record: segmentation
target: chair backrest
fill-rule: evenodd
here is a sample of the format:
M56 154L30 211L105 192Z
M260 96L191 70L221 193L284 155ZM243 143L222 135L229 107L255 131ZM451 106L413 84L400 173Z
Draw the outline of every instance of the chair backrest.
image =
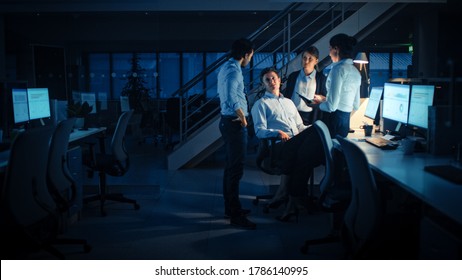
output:
M313 124L319 134L323 146L325 157L325 173L320 185L320 191L319 204L325 211L336 212L344 211L347 207L351 198L351 185L349 181L349 176L346 175L345 166L342 152L334 146L335 139L332 139L327 125L322 120L318 120Z
M5 176L5 182L2 194L2 207L4 207L6 217L10 218L15 224L25 227L35 224L56 213L56 205L48 190L46 178L50 139L54 129L51 125L28 130L18 135L12 143L11 151Z
M334 163L333 156L334 148L331 136L328 128L325 123L320 120L316 120L314 124L315 127L320 136L321 141L323 145L325 157L325 175L320 185L320 189L321 193L325 193L326 188L332 185L334 178Z
M354 143L347 139L340 136L336 137L340 144L345 157L351 179L352 187L352 193L351 202L344 216L344 224L348 234L348 243L350 248L354 254L361 250L374 236L378 226L381 222L382 214L380 202L380 194L366 156L362 150Z
M118 120L111 142L111 149L113 158L120 163L126 162L128 159L128 154L125 148L124 140L127 127L130 119L134 111L133 109L122 113Z
M68 168L67 161L67 153L70 133L72 132L75 121L75 118L71 118L59 122L56 127L52 136L50 144L50 148L47 171L48 187L60 211L64 211L68 210L71 204L75 199L76 193L76 182L72 177Z

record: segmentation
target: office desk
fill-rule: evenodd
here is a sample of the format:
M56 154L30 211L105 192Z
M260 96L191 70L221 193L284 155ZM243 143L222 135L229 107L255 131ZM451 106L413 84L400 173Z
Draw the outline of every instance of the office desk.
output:
M86 130L80 130L74 129L73 133L72 131L69 138L69 143L71 143L82 139L87 137L96 135L97 134L102 133L106 131L106 127L101 127L97 128L89 128Z
M101 127L99 128L88 128L88 130L80 130L74 129L74 130L70 135L69 139L69 143L72 143L85 138L87 137L94 136L98 134L103 133L106 131L106 127ZM8 164L8 163L10 152L9 150L0 153L0 172L4 172L4 170Z
M364 134L357 132L348 136L348 138L355 142L365 153L372 169L410 193L425 203L439 211L462 226L462 185L455 184L431 173L424 171L424 166L429 165L448 164L452 158L445 156L436 156L425 153L415 153L412 155L404 155L401 146L394 150L382 150L368 143L356 140L364 138Z

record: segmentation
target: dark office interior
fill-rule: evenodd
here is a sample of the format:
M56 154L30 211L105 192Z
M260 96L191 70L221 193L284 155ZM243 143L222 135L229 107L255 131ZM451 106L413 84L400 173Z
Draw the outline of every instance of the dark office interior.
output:
M15 244L19 249L1 259L153 259L199 260L210 259L254 259L341 260L349 258L341 241L303 248L304 241L325 236L330 232L330 215L315 206L286 224L275 219L283 210L264 208L267 199L255 200L258 195L276 192L281 177L264 173L254 164L259 140L250 138L241 191L242 203L253 212L248 217L257 223L257 230L249 231L231 227L223 216L221 189L224 153L218 136L197 136L217 118L216 68L211 69L228 51L232 40L242 37L253 37L261 56L255 57L245 78L250 94L261 86L256 79L268 56L271 64L285 73L294 66L288 61L278 61L287 53L294 59L304 47L315 43L323 56L319 58L321 71L329 69L328 37L337 30L348 33L350 29L342 29L342 23L373 1L357 3L321 3L317 1L302 1L288 13L283 13L297 1L247 0L225 1L125 1L80 0L60 1L0 1L0 118L2 161L13 162L5 152L19 132L56 126L59 118L56 110L60 100L68 107L77 93L100 92L94 104L96 112L85 116L86 128L102 127L106 129L69 142L67 159L78 158L71 170L77 185L77 203L60 214L59 234L65 237L86 240L91 247L86 253L79 244L58 244L58 252L26 244ZM425 147L413 155L430 154L461 163L462 135L461 111L462 101L462 54L459 47L462 42L457 30L462 12L457 0L392 3L390 9L378 15L364 28L353 27L352 35L358 39L357 51L366 53L371 60L366 69L369 80L368 86L361 89L361 98L367 98L371 87L390 82L435 86L433 105L442 107L435 110L439 123L448 127L436 129L400 127L402 136L418 135L432 138L432 148ZM418 219L414 234L403 233L393 245L402 248L403 254L365 255L373 259L462 259L462 209L441 209L424 201L412 191L403 190L396 181L378 172L376 182L385 180L394 196L391 208L404 211L398 220L415 215ZM83 199L97 193L101 170L85 164L86 156L93 148L110 150L124 111L121 103L126 77L121 75L134 72L135 58L139 58L149 87L142 103L130 99L130 106L135 109L126 127L125 144L130 162L129 169L110 173L104 180L112 191L120 191L137 202L133 205L107 201L104 211L99 205L99 198L89 202ZM51 116L22 123L14 122L11 89L47 88L52 105ZM315 202L324 173L322 166L315 169L313 186L309 190ZM0 167L3 205L6 172L10 172L7 163ZM197 148L202 150L183 163L184 155ZM462 196L451 198L450 206L462 203ZM385 120L383 124L392 130L396 124ZM300 29L299 16L308 29ZM442 186L443 191L460 185ZM209 139L206 147L197 143ZM8 223L2 213L2 226ZM289 32L286 26L291 24L295 27ZM457 189L450 194L461 194ZM2 247L9 245L4 239Z

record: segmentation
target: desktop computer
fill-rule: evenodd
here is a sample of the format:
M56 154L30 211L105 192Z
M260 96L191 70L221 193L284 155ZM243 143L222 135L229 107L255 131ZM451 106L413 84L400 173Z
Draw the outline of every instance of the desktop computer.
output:
M428 109L428 119L427 142L427 146L428 152L434 155L449 155L453 154L455 155L458 144L462 142L462 106L456 106L452 108L449 106L430 106Z

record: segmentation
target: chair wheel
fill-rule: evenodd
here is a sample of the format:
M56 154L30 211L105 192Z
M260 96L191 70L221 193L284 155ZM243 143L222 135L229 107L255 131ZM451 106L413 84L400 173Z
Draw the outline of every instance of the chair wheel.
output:
M140 205L139 204L135 204L134 206L135 210L139 210L140 209Z

